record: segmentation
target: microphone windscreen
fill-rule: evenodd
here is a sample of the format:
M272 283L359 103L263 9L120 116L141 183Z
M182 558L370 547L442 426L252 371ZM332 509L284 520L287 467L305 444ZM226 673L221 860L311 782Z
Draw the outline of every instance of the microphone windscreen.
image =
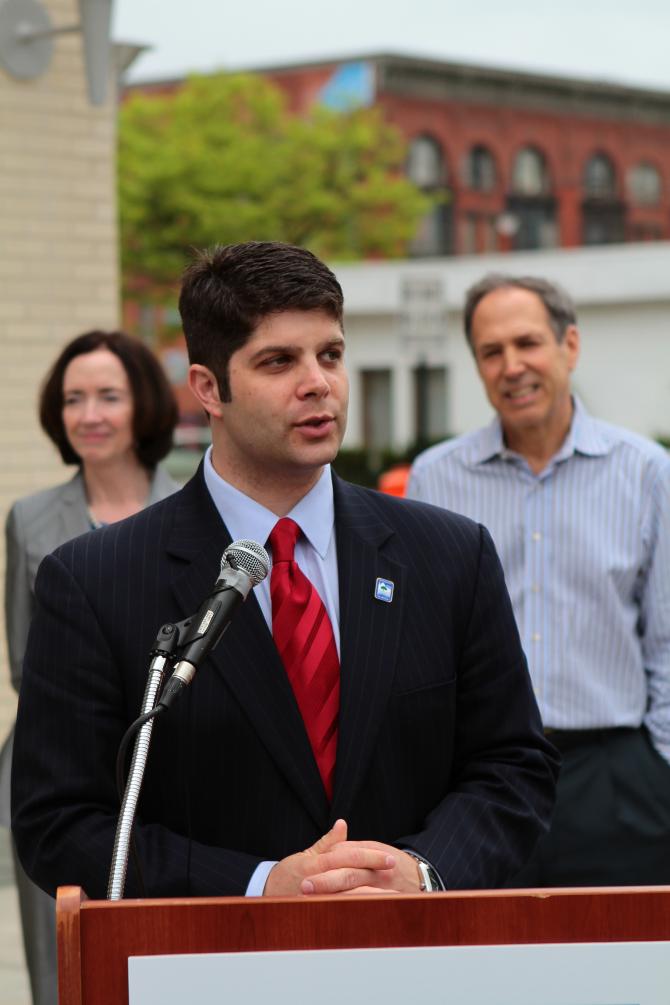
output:
M257 585L267 576L270 569L270 560L267 552L264 547L254 540L238 540L230 544L224 551L221 562L221 569L228 567L246 572L252 582L253 586Z

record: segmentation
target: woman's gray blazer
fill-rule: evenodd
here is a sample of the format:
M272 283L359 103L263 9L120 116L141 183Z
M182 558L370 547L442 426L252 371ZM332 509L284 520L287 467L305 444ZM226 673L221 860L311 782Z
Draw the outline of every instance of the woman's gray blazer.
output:
M14 503L8 514L6 526L5 622L11 679L14 689L18 692L21 680L23 660L34 603L33 589L38 566L44 557L65 542L90 530L91 526L82 473L78 471L73 478L65 483L22 498ZM10 826L10 773L13 730L0 753L0 825ZM177 490L179 486L169 475L162 466L158 465L152 479L148 505L159 501Z

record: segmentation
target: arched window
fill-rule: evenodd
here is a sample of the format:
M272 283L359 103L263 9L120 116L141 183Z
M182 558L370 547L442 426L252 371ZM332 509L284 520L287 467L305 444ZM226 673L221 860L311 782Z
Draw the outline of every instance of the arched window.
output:
M409 145L407 164L407 174L413 183L430 196L436 197L436 203L421 222L417 233L409 248L410 256L423 257L447 254L451 251L451 207L446 188L448 172L442 148L438 141L431 136L425 134L414 138Z
M530 197L544 196L550 192L550 179L545 157L537 148L529 146L519 150L514 161L512 176L512 189L515 194Z
M444 158L441 146L433 137L422 135L412 140L409 149L407 167L407 174L414 184L425 190L434 190L446 182Z
M651 206L656 205L660 202L662 186L660 173L652 164L641 162L630 169L627 180L629 196L633 204Z
M494 191L496 184L496 167L494 157L488 148L482 145L474 145L466 156L464 164L464 184L469 188L476 191L487 192Z
M584 190L586 198L615 199L617 195L617 184L615 167L610 157L603 153L597 153L587 161L584 174Z
M616 169L613 161L605 152L598 152L589 158L584 167L582 213L582 244L587 245L599 245L624 242L626 229L626 208L624 202L619 198Z
M507 195L504 217L510 229L512 247L516 250L529 250L556 246L557 240L556 211L556 200L551 191L551 182L545 155L535 146L526 146L517 151L512 167L511 192ZM503 220L498 220L499 227Z

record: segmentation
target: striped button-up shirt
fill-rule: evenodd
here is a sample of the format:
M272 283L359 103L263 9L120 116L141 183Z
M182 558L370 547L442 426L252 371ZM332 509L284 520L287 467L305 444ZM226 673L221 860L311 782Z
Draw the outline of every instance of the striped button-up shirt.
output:
M487 427L431 448L415 460L407 495L460 512L484 524L493 535L502 563L544 724L555 728L578 729L646 724L657 750L670 762L670 457L658 444L589 416L577 399L571 429L560 450L539 474L534 474L523 457L506 448L498 418Z

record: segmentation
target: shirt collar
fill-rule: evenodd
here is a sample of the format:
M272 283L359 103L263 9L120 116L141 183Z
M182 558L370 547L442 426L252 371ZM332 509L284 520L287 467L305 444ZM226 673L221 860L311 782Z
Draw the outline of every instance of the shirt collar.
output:
M489 425L480 429L472 442L468 460L472 467L481 464L503 455L506 449L504 443L502 427L499 419L496 415Z
M587 411L577 396L573 395L572 399L574 408L571 425L565 440L553 460L561 460L575 453L592 456L606 455L612 448L612 444L603 433L598 423ZM488 426L481 429L477 437L472 443L469 460L473 466L485 463L495 458L516 457L517 455L505 446L502 425L497 414Z
M215 470L211 462L211 445L204 456L204 473L205 483L215 505L233 540L244 539L254 540L265 545L279 517L271 511L224 480ZM326 465L317 483L293 508L287 515L294 520L317 553L324 559L327 553L334 526L334 501L330 465Z
M568 437L564 446L570 441L571 451L592 456L600 456L608 454L612 449L613 445L610 438L606 436L600 423L589 414L578 397L573 395L574 410L573 419Z

